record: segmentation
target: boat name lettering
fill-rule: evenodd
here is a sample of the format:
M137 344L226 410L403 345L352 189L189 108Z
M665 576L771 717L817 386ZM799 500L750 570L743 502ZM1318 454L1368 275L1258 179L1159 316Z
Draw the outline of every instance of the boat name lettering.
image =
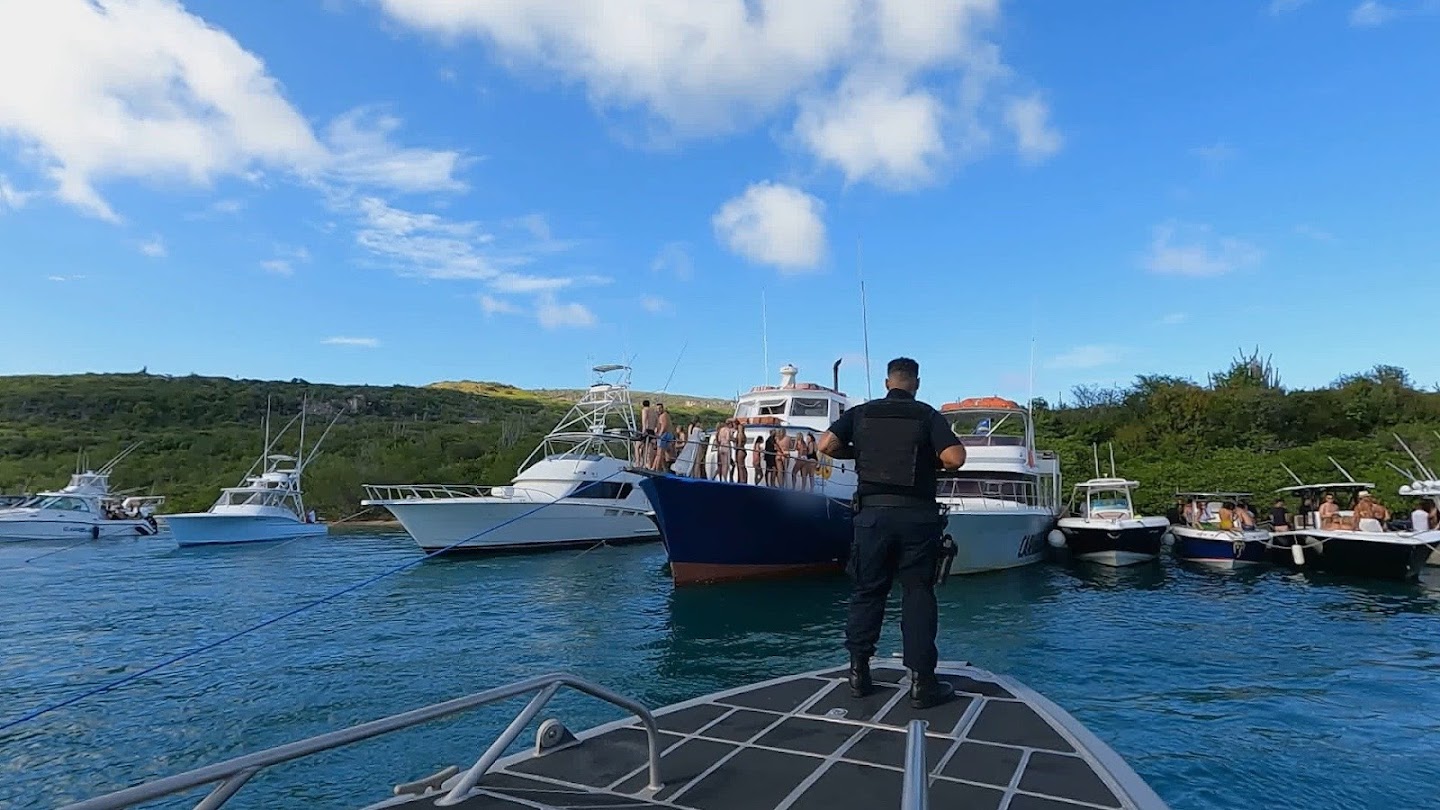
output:
M1040 532L1026 535L1021 542L1017 556L1019 558L1036 555L1043 552L1046 540L1045 538L1046 532Z

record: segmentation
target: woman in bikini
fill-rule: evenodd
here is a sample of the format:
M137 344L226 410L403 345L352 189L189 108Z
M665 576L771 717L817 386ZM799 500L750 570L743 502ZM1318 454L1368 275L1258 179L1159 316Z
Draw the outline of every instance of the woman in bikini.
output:
M751 453L751 464L754 476L754 480L757 485L765 485L763 461L764 455L764 439L758 435L754 441Z

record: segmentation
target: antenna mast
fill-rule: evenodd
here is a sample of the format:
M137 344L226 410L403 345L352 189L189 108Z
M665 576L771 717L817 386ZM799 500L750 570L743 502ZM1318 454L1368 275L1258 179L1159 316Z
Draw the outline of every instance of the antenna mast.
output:
M1117 477L1113 448L1113 442L1109 442L1108 445L1110 459L1111 477L1113 478Z
M765 291L762 287L762 357L763 367L761 378L762 382L767 379L770 372L770 365L768 357L768 329L766 295Z
M1092 442L1092 454L1094 459L1095 475L1096 479L1101 477L1101 472L1098 455L1098 444Z
M862 313L862 329L867 388L867 399L873 399L873 387L868 340L868 309L866 301L862 261L862 246L861 237L857 236L857 275L859 279L859 285Z
M304 453L305 417L306 416L308 395L302 395L302 404L300 425L299 446L297 453L296 465L297 469L303 467Z

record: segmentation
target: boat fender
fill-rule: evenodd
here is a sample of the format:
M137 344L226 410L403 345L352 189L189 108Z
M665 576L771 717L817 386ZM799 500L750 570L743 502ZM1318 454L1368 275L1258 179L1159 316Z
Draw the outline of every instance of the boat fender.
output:
M1065 548L1066 544L1066 539L1064 533L1058 529L1052 529L1047 536L1048 543L1052 548L1059 549Z
M1298 566L1304 565L1305 559L1303 548L1299 541L1294 542L1291 546L1292 561Z

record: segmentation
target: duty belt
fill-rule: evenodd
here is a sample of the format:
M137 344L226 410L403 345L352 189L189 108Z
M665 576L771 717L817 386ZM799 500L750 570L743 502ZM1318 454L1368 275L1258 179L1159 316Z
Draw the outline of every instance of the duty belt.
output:
M937 503L934 498L926 498L917 496L889 494L872 494L856 497L856 503L861 507L894 507L917 508L937 508Z

